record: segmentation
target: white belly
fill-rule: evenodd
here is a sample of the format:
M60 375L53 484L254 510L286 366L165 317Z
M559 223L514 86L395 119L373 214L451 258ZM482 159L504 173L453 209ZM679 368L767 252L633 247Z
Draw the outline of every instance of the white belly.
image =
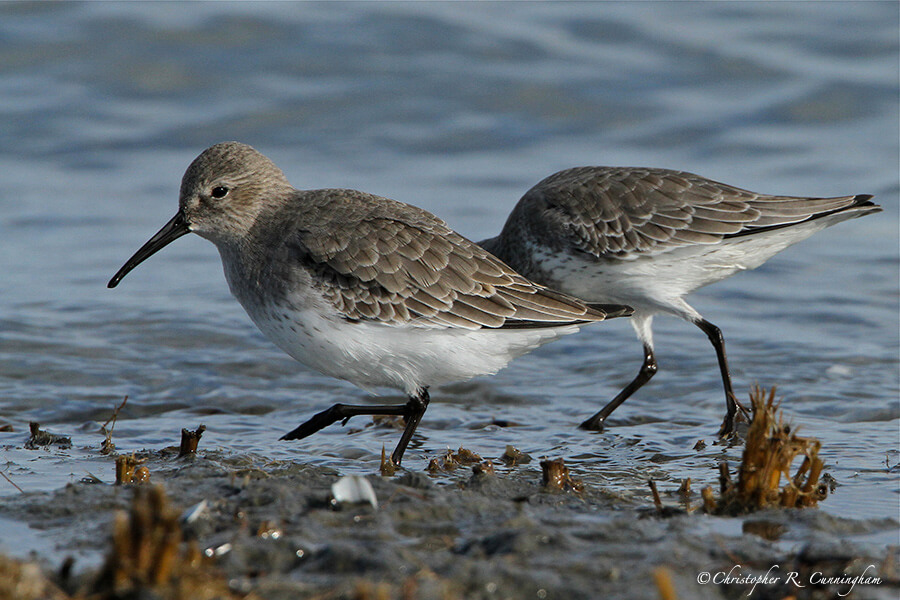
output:
M588 301L627 304L642 312L668 312L685 316L683 297L699 288L726 278L740 271L756 268L780 251L825 227L827 223L815 221L760 234L726 239L716 244L685 246L656 254L618 259L596 259L587 255L549 252L536 246L531 249L534 262L543 273L542 283Z
M578 325L551 328L466 330L462 329L404 326L400 327L364 321L350 322L337 318L329 318L312 309L296 311L271 306L248 313L262 332L281 349L300 362L324 374L349 381L362 388L388 387L400 389L411 395L423 387L468 379L497 372L513 359L545 343L578 330Z

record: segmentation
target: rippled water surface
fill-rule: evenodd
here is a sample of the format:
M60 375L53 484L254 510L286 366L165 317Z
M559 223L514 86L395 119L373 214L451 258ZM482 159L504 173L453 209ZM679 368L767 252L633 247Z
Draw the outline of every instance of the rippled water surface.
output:
M898 543L898 436L898 4L860 3L482 4L143 4L121 3L0 4L0 392L1 420L14 430L0 433L4 473L23 490L51 490L92 473L106 482L114 478L108 460L99 455L100 426L127 395L113 437L120 452L177 444L180 428L207 425L203 446L332 466L345 473L374 473L383 444L390 450L399 433L357 420L292 444L277 437L335 401L370 402L369 394L298 365L263 339L228 292L214 246L195 236L185 237L137 269L114 291L105 282L175 212L180 176L193 157L209 144L233 138L252 144L275 160L298 188L351 187L423 206L473 240L495 235L520 194L551 172L578 164L643 165L682 169L762 192L801 195L874 194L885 212L832 227L753 270L696 293L692 304L725 332L736 388L777 385L787 417L822 442L822 454L839 486L821 509L864 519L894 518L876 544ZM521 358L496 376L433 389L431 405L404 463L416 471L445 449L463 447L497 458L508 443L539 457L562 457L590 484L641 497L649 477L668 490L690 476L697 487L717 482L717 460L738 461L741 450L711 444L725 407L713 351L701 330L663 316L655 324L660 374L617 412L608 431L596 435L575 428L630 380L640 365L640 346L626 321L601 323ZM29 420L73 438L70 450L24 450ZM19 493L0 479L0 496Z

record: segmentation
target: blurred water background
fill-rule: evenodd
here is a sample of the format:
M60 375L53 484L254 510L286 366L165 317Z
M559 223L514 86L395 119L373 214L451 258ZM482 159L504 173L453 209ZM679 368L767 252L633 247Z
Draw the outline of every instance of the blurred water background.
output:
M14 429L0 434L1 470L24 491L52 490L90 474L111 482L111 463L99 454L100 426L127 395L113 435L119 452L177 444L180 428L207 425L202 447L329 465L345 473L376 473L382 445L392 449L399 432L369 427L363 418L294 443L276 441L281 434L335 402L370 402L368 393L302 368L264 339L228 293L215 247L196 236L185 237L137 269L113 292L105 282L175 212L181 174L197 153L214 142L237 139L255 146L282 167L296 188L352 187L421 206L475 241L496 234L520 194L549 173L576 165L646 165L687 170L759 192L798 195L874 194L885 212L835 226L750 271L696 293L691 302L725 333L736 389L776 385L788 418L822 441L827 470L840 484L820 510L885 523L871 543L897 543L900 393L898 389L898 163L898 6L896 2L762 3L103 3L0 3L0 420ZM660 374L616 412L608 430L598 435L575 427L630 381L640 366L641 348L626 320L602 323L521 358L496 376L433 389L431 406L405 459L405 467L422 471L430 458L459 445L495 459L509 443L537 457L561 457L589 484L640 497L650 476L667 490L690 476L696 488L717 482L717 460L738 461L741 450L712 444L725 407L714 352L698 328L663 316L655 325ZM24 450L29 420L74 439L72 449ZM20 493L0 479L0 497Z

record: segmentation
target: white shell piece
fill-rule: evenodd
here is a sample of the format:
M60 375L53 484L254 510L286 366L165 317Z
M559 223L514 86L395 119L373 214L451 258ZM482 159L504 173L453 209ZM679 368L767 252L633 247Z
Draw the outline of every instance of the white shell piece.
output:
M208 509L208 502L205 498L204 500L185 510L181 517L182 523L187 524L191 523L204 516Z
M364 477L358 476L344 476L332 485L332 494L336 502L341 503L370 503L374 508L378 509L378 502L373 488L369 481Z

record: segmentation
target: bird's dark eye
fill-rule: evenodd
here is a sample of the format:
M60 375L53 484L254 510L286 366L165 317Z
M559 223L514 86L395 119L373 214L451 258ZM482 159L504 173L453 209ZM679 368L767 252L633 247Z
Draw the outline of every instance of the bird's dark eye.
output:
M212 189L211 194L212 197L218 199L224 198L228 194L229 188L222 186L217 186Z

